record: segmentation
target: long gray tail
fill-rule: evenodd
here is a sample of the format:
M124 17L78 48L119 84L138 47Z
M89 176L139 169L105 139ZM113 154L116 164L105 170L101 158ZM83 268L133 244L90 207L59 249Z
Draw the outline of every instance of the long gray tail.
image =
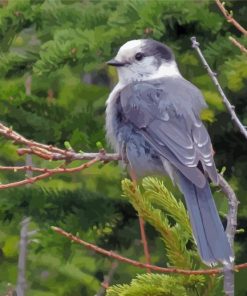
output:
M181 174L179 176L179 182L180 188L184 195L192 226L194 237L202 259L207 265L214 265L219 262L224 263L232 261L233 255L225 232L216 207L208 182L207 181L205 187L201 188L197 187Z

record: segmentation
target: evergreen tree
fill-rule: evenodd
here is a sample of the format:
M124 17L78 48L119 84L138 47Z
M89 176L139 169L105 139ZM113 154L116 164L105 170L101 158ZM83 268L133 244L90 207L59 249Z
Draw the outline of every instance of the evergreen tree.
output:
M74 150L97 151L96 141L101 141L105 148L104 115L106 97L117 79L115 71L107 68L105 62L115 55L119 46L131 39L146 38L150 37L165 43L174 49L181 73L201 89L209 106L202 116L209 130L216 153L215 157L218 168L226 167L226 176L235 190L240 201L238 228L246 228L247 201L245 195L247 188L247 153L243 138L233 126L229 115L226 111L214 86L191 47L190 36L197 36L208 62L218 74L219 79L242 121L247 125L246 93L247 57L229 42L228 36L232 34L246 47L247 41L221 14L213 1L159 0L94 0L2 0L0 6L0 121L27 137L45 143L64 147L64 142L68 140ZM27 295L43 296L92 295L97 292L104 275L108 273L111 264L110 260L94 255L48 230L51 225L57 225L103 247L116 250L126 256L143 260L140 250L138 222L136 214L126 199L121 197L121 180L124 175L115 163L95 167L81 173L70 175L60 175L25 188L4 190L0 194L0 295L5 295L8 288L16 285L19 235L19 224L25 215L32 218L31 228L39 230L29 247L27 274ZM143 202L140 206L136 204L127 181L123 183L124 192L133 205L150 223L147 230L153 263L164 265L168 262L173 265L189 268L199 268L201 264L194 247L186 212L181 202L174 199L165 188L174 193L176 199L181 196L168 180L164 180L165 187L157 181L146 179L143 184L144 189L138 193ZM143 284L151 282L158 288L156 295L191 295L199 291L199 295L211 295L218 285L217 278L141 274L136 277L137 268L126 265L117 267L113 284L131 283L123 286L116 286L109 290L108 295L148 295L149 286ZM25 164L25 158L20 158L13 143L0 137L0 165ZM234 12L234 17L247 28L247 7L243 1L229 1L226 6ZM237 263L246 261L246 232L236 236ZM222 193L215 188L214 193L223 221L227 205ZM246 271L237 273L237 295L246 295L245 281ZM10 173L0 171L1 183L6 183L24 177L20 172ZM32 162L40 166L47 166L47 162L32 156ZM49 167L54 167L62 163L49 163ZM182 251L186 256L178 256ZM171 204L176 208L169 208Z

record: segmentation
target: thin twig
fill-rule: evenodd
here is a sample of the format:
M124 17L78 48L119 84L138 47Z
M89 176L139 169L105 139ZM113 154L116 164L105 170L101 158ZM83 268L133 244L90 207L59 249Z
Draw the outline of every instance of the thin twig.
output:
M235 125L243 135L245 138L246 140L247 138L247 131L246 129L237 116L235 112L235 107L231 104L227 98L216 77L216 73L213 72L210 67L201 51L199 47L200 44L197 42L196 37L191 37L192 45L192 46L196 51L200 58L202 62L213 82L217 88L222 98L224 105L225 103L226 108L230 114L232 120Z
M29 178L24 179L20 181L10 183L6 184L0 184L0 190L9 188L18 187L28 184L32 184L42 179L48 178L55 174L64 173L72 173L76 172L81 171L91 166L100 160L97 157L77 167L73 168L64 168L50 169L46 169L45 168L46 172L37 176ZM33 169L30 167L27 169L31 171ZM1 170L1 166L0 168Z
M247 54L247 50L243 44L242 44L233 37L231 36L229 36L229 40L237 47L244 53Z
M148 245L147 238L145 230L145 223L142 217L139 216L141 215L138 215L140 228L141 236L141 242L143 246L144 253L146 261L146 264L150 265L151 263L151 258ZM137 188L137 177L133 169L131 167L130 172L130 174L134 187ZM149 273L152 271L148 268L147 267L147 272Z
M147 238L145 228L145 222L139 215L139 221L141 236L141 241L143 245L144 252L146 261L146 264L150 265L151 263L151 258L149 250ZM148 268L147 267L147 272L149 273L152 271Z
M120 255L112 251L109 251L105 249L99 247L95 245L82 240L82 239L67 232L60 228L52 226L52 230L74 242L79 244L82 245L88 249L101 254L117 260L121 262L127 263L136 267L142 268L145 269L149 268L149 269L157 272L166 273L174 273L188 275L196 275L205 274L212 275L219 274L224 272L223 268L192 270L182 269L174 267L161 267L149 264L145 264L140 262ZM235 266L235 271L236 271L247 268L247 263L243 263Z
M96 158L100 156L100 160L105 162L115 160L119 160L123 159L118 154L114 153L109 154L100 152L101 153L77 153L72 150L64 150L54 146L42 144L26 138L14 131L10 128L0 123L0 135L8 139L12 140L14 144L22 144L30 148L19 148L17 151L20 156L27 154L32 154L37 156L46 160L64 160L68 161L81 160L91 160Z
M110 285L114 275L118 266L118 262L117 261L113 261L111 264L111 267L107 275L107 276L104 277L104 281L103 281L99 290L95 296L104 296L105 294L105 292Z
M222 4L220 0L215 0L216 3L223 14L227 21L237 28L240 32L246 36L247 36L247 30L240 25L233 17L231 12L229 13L226 9L223 2Z
M9 128L0 123L0 135L1 133L4 137L13 140L15 144L16 143L22 144L29 147L37 147L42 148L51 152L60 153L61 153L66 155L67 151L65 150L60 149L51 145L47 145L33 141L34 140L29 140L24 137L16 132L11 129L13 128Z
M121 155L114 153L106 153L103 149L96 153L77 153L72 150L64 150L51 145L47 145L30 140L17 133L11 128L7 127L0 123L0 135L6 138L14 141L14 144L19 144L24 145L29 148L20 148L17 150L19 155L35 155L46 160L65 160L65 164L69 163L76 160L89 160L88 162L74 168L66 168L65 165L62 167L51 169L34 167L29 165L21 166L0 166L0 170L13 170L14 172L21 171L37 172L42 173L37 176L27 177L22 180L6 184L0 184L0 190L3 189L21 186L34 183L42 179L48 178L55 174L68 173L72 173L80 171L85 169L97 162L101 162L106 163L112 161L122 160Z

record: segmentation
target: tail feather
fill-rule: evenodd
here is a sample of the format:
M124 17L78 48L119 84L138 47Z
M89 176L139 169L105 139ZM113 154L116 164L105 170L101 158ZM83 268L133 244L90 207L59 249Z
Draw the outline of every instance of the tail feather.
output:
M179 177L179 186L184 195L192 226L194 237L198 247L202 260L209 265L214 265L219 262L224 263L232 261L233 255L225 232L216 207L208 182L206 184L203 188L197 187L181 174Z

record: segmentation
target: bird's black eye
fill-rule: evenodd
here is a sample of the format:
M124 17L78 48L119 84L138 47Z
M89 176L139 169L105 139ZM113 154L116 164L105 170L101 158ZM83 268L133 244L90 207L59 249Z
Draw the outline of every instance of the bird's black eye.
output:
M137 54L136 52L135 59L139 61L143 59L144 55L143 53L139 52Z

